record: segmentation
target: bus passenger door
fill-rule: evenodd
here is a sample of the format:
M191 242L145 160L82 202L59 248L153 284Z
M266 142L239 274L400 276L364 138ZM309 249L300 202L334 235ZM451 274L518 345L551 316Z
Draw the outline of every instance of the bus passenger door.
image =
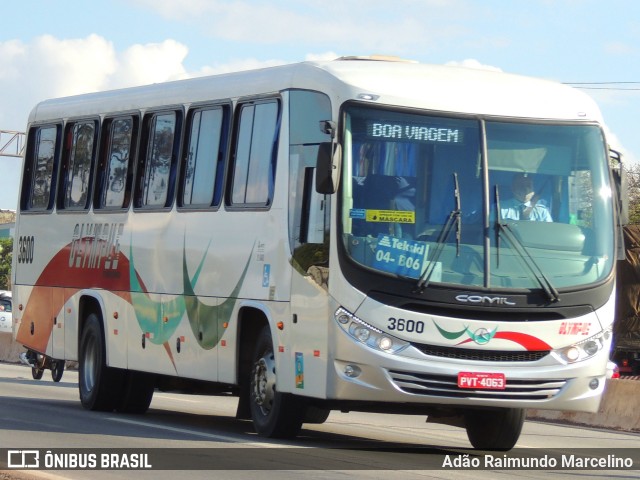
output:
M290 90L289 95L289 183L292 187L289 192L289 238L292 249L291 309L292 323L291 331L292 359L295 363L295 381L292 391L297 394L322 398L326 397L326 388L328 349L328 322L330 317L328 302L330 196L317 193L315 183L320 145L331 144L336 132L328 128L334 121L330 99L325 93L302 90Z
M326 397L326 387L328 351L328 322L330 317L328 301L328 286L329 268L328 261L329 243L328 224L329 196L319 194L315 191L314 168L306 168L304 185L299 239L301 243L294 249L291 287L292 341L295 366L295 382L293 393L321 398Z

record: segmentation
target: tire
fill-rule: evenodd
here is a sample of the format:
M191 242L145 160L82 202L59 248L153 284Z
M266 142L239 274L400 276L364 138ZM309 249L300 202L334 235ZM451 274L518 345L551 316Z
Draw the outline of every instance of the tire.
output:
M45 369L41 368L32 367L32 378L35 380L39 380L43 377L44 371L44 370Z
M487 410L473 410L465 412L465 423L468 439L474 448L482 450L507 451L513 448L517 442L521 433L526 414L526 409L504 408L505 409Z
M265 326L257 339L252 360L252 367L250 373L250 380L249 405L254 428L259 435L272 438L289 438L294 437L300 432L303 422L305 412L304 403L298 398L293 395L278 392L276 388L276 371L273 345L269 327Z
M318 407L312 405L308 405L305 412L304 419L304 423L317 424L323 424L328 418L331 412L331 410Z
M142 414L147 411L151 403L155 387L155 376L134 371L127 371L125 375L121 399L116 407L117 412L125 413Z
M51 373L53 381L57 383L61 380L64 372L65 362L64 360L52 360L51 367Z
M123 386L123 371L107 367L106 362L106 349L100 320L98 316L92 313L88 316L81 336L79 362L79 392L81 403L85 409L99 411L113 411L121 395Z
M30 351L31 356L30 360L31 360L30 364L32 365L32 378L35 380L40 380L43 376L45 368L46 362L46 358L44 355L34 352Z

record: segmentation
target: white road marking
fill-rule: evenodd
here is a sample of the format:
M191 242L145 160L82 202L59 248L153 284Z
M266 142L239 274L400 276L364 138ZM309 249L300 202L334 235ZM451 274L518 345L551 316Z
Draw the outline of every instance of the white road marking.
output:
M176 433L186 434L215 440L233 443L240 443L244 446L254 448L280 448L280 446L267 443L247 442L245 438L241 437L235 437L197 431L188 429L172 427L164 425L160 425L148 422L137 421L123 418L113 417L107 417L108 420L122 423L168 431Z

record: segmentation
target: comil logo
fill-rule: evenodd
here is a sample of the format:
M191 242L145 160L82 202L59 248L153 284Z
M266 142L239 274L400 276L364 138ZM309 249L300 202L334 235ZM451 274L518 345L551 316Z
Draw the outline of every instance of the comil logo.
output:
M489 296L474 295L462 294L455 297L458 302L465 303L483 304L498 305L506 305L513 306L517 303L509 301L509 297L501 297L497 296L493 297Z
M8 450L7 457L7 467L11 469L32 469L39 468L40 464L40 452L37 450Z

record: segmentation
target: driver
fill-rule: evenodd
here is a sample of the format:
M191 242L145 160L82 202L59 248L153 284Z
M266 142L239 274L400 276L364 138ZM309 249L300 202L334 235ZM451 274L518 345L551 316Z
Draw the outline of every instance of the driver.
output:
M553 221L548 208L543 203L539 202L539 196L535 194L532 178L526 174L516 174L513 179L511 186L513 197L505 202L501 207L501 213L502 219L521 220L549 222Z

